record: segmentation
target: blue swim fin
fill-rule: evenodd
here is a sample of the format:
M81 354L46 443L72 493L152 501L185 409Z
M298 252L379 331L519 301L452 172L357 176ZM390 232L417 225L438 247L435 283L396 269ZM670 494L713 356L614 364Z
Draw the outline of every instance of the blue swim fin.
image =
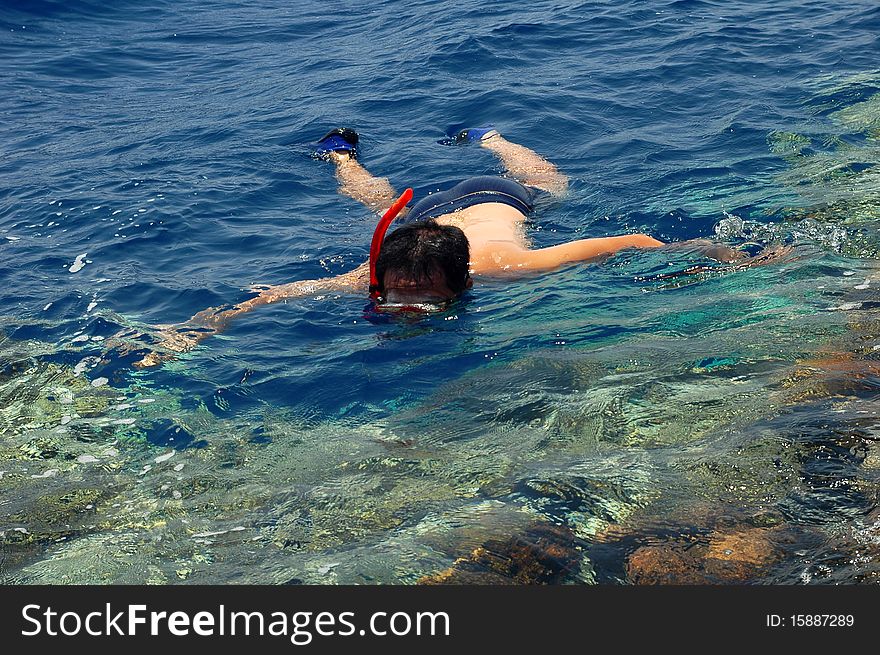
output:
M461 130L453 136L447 137L438 142L445 145L457 145L477 142L499 134L497 130L491 124L486 126L477 128L466 128Z
M357 158L357 145L359 141L359 137L356 131L350 128L335 128L329 132L316 143L312 144L312 157L320 159L327 159L330 152L349 152L352 158Z

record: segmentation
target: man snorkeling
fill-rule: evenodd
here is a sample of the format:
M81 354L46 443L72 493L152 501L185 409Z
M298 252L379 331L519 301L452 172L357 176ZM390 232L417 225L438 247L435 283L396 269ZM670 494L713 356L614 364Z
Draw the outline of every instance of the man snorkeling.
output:
M369 261L345 274L327 278L252 288L259 295L230 307L204 309L182 325L163 327L161 334L165 353L152 352L134 365L141 367L155 366L179 352L190 350L201 340L224 329L230 320L263 304L330 291L367 293L380 305L426 309L453 300L472 286L474 277L499 277L548 271L569 263L595 261L627 248L657 248L666 244L643 233L584 239L538 249L530 248L523 229L526 218L540 197L559 198L567 192L568 179L557 167L530 149L506 140L497 130L487 127L464 129L447 142L458 144L474 143L495 153L505 169L505 177L483 176L468 179L445 191L431 194L407 208L413 192L408 188L399 199L387 179L374 177L357 161L358 135L352 128L334 128L314 146L314 156L334 163L340 192L379 212L387 208L374 234ZM705 240L686 242L705 255L728 263L744 258L748 255ZM385 232L395 218L402 224L385 238Z
M505 177L483 176L468 179L446 191L429 195L401 213L402 227L397 228L381 245L375 264L379 297L390 303L417 303L452 300L472 284L471 276L496 275L521 271L537 272L551 270L567 263L593 260L628 247L659 247L661 242L643 234L581 240L541 249L530 249L522 227L538 196L560 197L565 194L569 181L555 166L530 149L507 141L493 128L472 128L461 131L452 141L460 143L476 143L497 155L505 169ZM317 153L335 164L341 192L374 209L392 206L396 196L387 179L372 177L356 159L358 136L353 130L342 128L332 131L320 141Z

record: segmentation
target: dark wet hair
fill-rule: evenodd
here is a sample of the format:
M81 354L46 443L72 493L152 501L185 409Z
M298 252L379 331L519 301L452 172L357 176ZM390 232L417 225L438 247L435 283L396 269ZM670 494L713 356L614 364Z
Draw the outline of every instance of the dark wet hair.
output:
M456 294L464 292L469 276L469 243L462 230L454 226L440 225L431 219L400 226L384 239L376 265L376 274L381 293L385 293L385 276L390 274L419 286L431 286L437 279L438 274L443 276L447 287Z

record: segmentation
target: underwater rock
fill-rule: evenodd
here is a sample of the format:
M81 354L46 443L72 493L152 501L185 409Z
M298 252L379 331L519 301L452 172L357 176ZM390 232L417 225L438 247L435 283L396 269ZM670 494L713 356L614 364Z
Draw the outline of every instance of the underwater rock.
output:
M37 557L60 541L64 541L93 531L97 528L93 523L96 505L112 495L117 489L84 487L74 488L67 487L34 496L19 497L7 506L3 521L8 525L22 526L0 532L0 572L7 572Z
M119 531L114 533L89 535L55 545L47 558L24 567L12 573L4 573L0 578L2 584L161 584L169 582L169 576L161 571L137 534Z
M564 523L581 538L590 538L600 530L622 520L647 503L652 494L644 473L633 469L628 470L624 463L620 462L619 473L631 473L631 477L596 472L592 473L580 472L574 468L565 473L539 478L528 478L515 486L513 497L534 513L556 523Z
M62 448L58 439L46 436L40 436L29 440L18 448L19 457L25 460L52 459L56 457Z
M96 423L82 420L105 416L119 390L107 387L95 388L83 377L76 376L70 368L48 363L29 360L16 369L16 373L0 380L0 432L7 443L19 436L37 429L50 429L60 426L69 426L80 432L90 432L99 435L112 433L113 429Z
M763 528L751 528L740 532L722 533L715 533L710 539L706 558L727 562L733 562L760 568L778 557L778 553L772 540L772 536L779 533L779 529Z
M540 523L527 528L524 532L513 536L506 540L489 540L472 551L468 556L460 558L449 568L439 573L421 578L417 584L431 585L500 584L539 585L558 584L577 580L583 555L582 543L568 527Z
M810 146L811 141L809 137L790 132L778 131L774 131L769 134L767 139L771 152L780 156L787 158L795 156L800 156L806 148Z
M863 132L873 139L880 138L880 92L861 102L845 107L830 114L828 118L855 132Z
M843 397L851 397L861 392L874 392L877 387L877 381L880 377L880 361L868 359L862 353L840 351L832 353L826 350L812 359L799 361L799 368L781 382L780 399L788 404L803 403L816 398Z
M641 585L689 584L711 584L712 582L701 568L699 556L691 552L688 543L672 542L667 544L660 544L640 547L629 556L626 567L627 580L632 584Z
M798 451L781 441L773 430L757 424L746 430L734 432L725 436L723 444L718 444L707 452L700 452L692 456L682 455L672 466L684 476L682 487L686 486L692 503L698 500L719 505L754 509L771 504L786 496L799 479L801 464Z
M753 527L749 526L716 531L703 538L683 536L639 547L630 555L626 564L627 579L630 583L640 585L685 584L737 584L758 579L768 574L771 566L781 560L785 553L783 545L791 542L795 539L787 526L765 527Z

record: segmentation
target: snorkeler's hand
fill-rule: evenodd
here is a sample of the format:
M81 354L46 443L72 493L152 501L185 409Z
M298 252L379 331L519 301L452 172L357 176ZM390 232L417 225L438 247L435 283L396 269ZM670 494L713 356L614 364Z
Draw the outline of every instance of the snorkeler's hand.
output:
M779 244L775 245L769 245L756 255L746 258L741 261L736 263L736 268L747 268L765 265L775 262L792 253L794 249L792 245L786 245Z
M749 255L744 252L733 249L723 244L711 241L707 239L698 238L680 242L669 243L664 247L668 250L673 250L689 252L707 257L715 260L721 263L735 263L748 259Z
M133 363L133 367L140 369L151 368L159 366L163 363L173 358L175 354L167 353L158 353L153 351L148 353L140 360Z
M190 351L202 340L215 333L214 329L189 323L175 325L167 325L157 326L160 330L154 335L159 339L152 350L132 365L138 368L148 368L158 366L165 362L173 359L180 354Z

